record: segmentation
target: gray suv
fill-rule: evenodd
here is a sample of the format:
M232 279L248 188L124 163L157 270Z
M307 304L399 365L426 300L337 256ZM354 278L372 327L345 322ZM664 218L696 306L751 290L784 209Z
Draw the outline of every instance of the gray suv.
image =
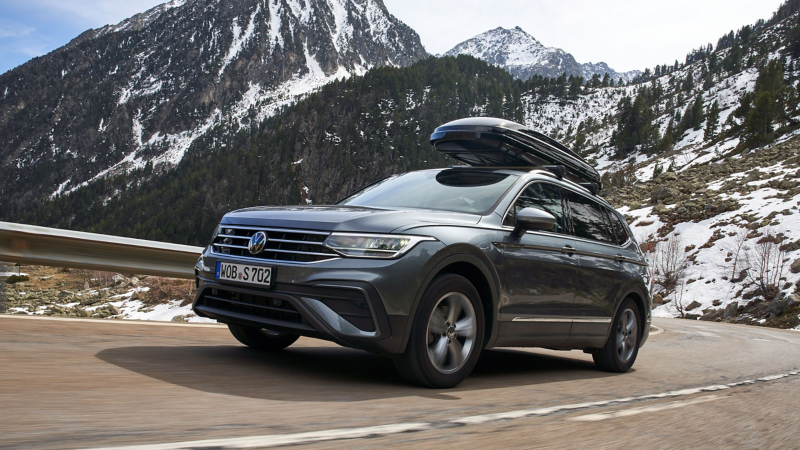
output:
M233 335L243 344L260 350L277 351L290 345L303 335L392 357L400 373L409 380L434 388L455 386L470 374L483 349L498 347L541 347L566 350L581 349L592 354L599 369L623 373L631 367L648 335L651 318L650 278L647 263L623 217L595 193L599 188L599 174L578 156L556 142L521 125L499 119L471 118L448 123L436 129L430 140L435 148L469 165L394 175L367 187L332 206L253 207L226 214L196 266L198 292L192 308L199 315L227 323Z

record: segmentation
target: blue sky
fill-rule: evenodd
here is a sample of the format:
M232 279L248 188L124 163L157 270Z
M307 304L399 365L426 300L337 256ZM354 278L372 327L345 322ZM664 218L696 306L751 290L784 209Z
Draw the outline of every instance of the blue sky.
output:
M783 1L779 0L568 0L494 0L490 3L483 0L384 0L390 12L416 30L429 53L442 53L470 37L498 26L509 28L519 25L545 45L559 47L573 54L580 63L605 61L617 71L642 69L684 58L686 53L704 43L714 43L724 33L763 18L769 18ZM158 4L165 0L0 0L0 74L37 56L45 54L67 43L85 30L115 23Z

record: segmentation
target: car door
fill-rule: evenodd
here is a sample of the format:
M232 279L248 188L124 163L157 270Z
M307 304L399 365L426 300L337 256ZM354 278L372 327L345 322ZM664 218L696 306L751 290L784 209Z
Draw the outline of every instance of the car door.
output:
M532 345L557 347L563 345L569 337L572 315L572 306L578 275L577 257L574 251L574 240L568 233L561 188L555 184L544 182L534 182L524 188L507 213L502 226L509 231L504 236L504 242L495 244L502 248L504 256L503 282L503 294L500 307L500 325L498 346ZM512 233L517 212L526 207L540 208L556 217L556 225L552 231L528 231L521 237L517 237Z
M622 261L614 232L610 225L603 205L588 196L569 190L565 190L572 232L576 239L576 246L580 268L573 306L573 317L569 345L577 348L597 345L602 346L605 341L615 310L617 298L624 279Z

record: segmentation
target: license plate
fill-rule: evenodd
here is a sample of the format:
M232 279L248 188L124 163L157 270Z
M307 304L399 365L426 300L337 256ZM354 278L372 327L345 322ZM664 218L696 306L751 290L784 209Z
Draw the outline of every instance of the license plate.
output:
M258 285L266 287L271 287L274 268L270 267L230 263L218 261L216 265L216 269L215 278L219 280L234 281Z

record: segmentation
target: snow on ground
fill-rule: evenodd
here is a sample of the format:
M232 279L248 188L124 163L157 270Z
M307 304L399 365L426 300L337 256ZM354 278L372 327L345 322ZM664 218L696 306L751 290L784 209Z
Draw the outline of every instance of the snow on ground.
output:
M742 283L732 283L732 263L725 261L729 252L735 251L736 233L743 229L740 225L747 224L740 219L743 214L750 214L762 219L774 212L778 213L769 226L760 228L762 232L770 229L776 233L783 233L792 242L800 239L800 214L797 197L788 200L775 197L780 191L768 187L768 179L747 183L752 186L764 186L746 195L737 193L729 194L722 193L720 197L738 200L741 206L738 210L722 213L712 218L696 222L685 222L677 224L674 230L667 237L678 234L682 246L695 246L688 254L696 254L696 264L690 264L686 271L685 280L697 280L686 285L682 301L686 305L694 301L701 303L695 313L711 307L717 309L735 301L742 301L736 296L742 289ZM636 219L631 226L636 238L641 241L646 236L652 236L661 225L656 216L649 216L652 206L632 211L621 208L622 212ZM800 278L800 274L791 273L787 264L783 272L787 279L780 284L791 283L791 287L782 291L786 295L791 294ZM673 303L657 306L653 313L655 317L675 317L677 313ZM782 174L791 171L776 165L768 168L759 168L767 173ZM725 237L715 241L710 248L702 248L718 229ZM759 238L746 240L744 251L751 250ZM790 262L800 256L800 250L786 253ZM709 184L709 188L719 189L721 183L731 178L727 178ZM637 224L653 220L653 224L637 228ZM721 301L721 305L713 306L714 299ZM720 226L721 221L729 224ZM733 178L744 174L734 174ZM781 178L777 176L770 179Z

